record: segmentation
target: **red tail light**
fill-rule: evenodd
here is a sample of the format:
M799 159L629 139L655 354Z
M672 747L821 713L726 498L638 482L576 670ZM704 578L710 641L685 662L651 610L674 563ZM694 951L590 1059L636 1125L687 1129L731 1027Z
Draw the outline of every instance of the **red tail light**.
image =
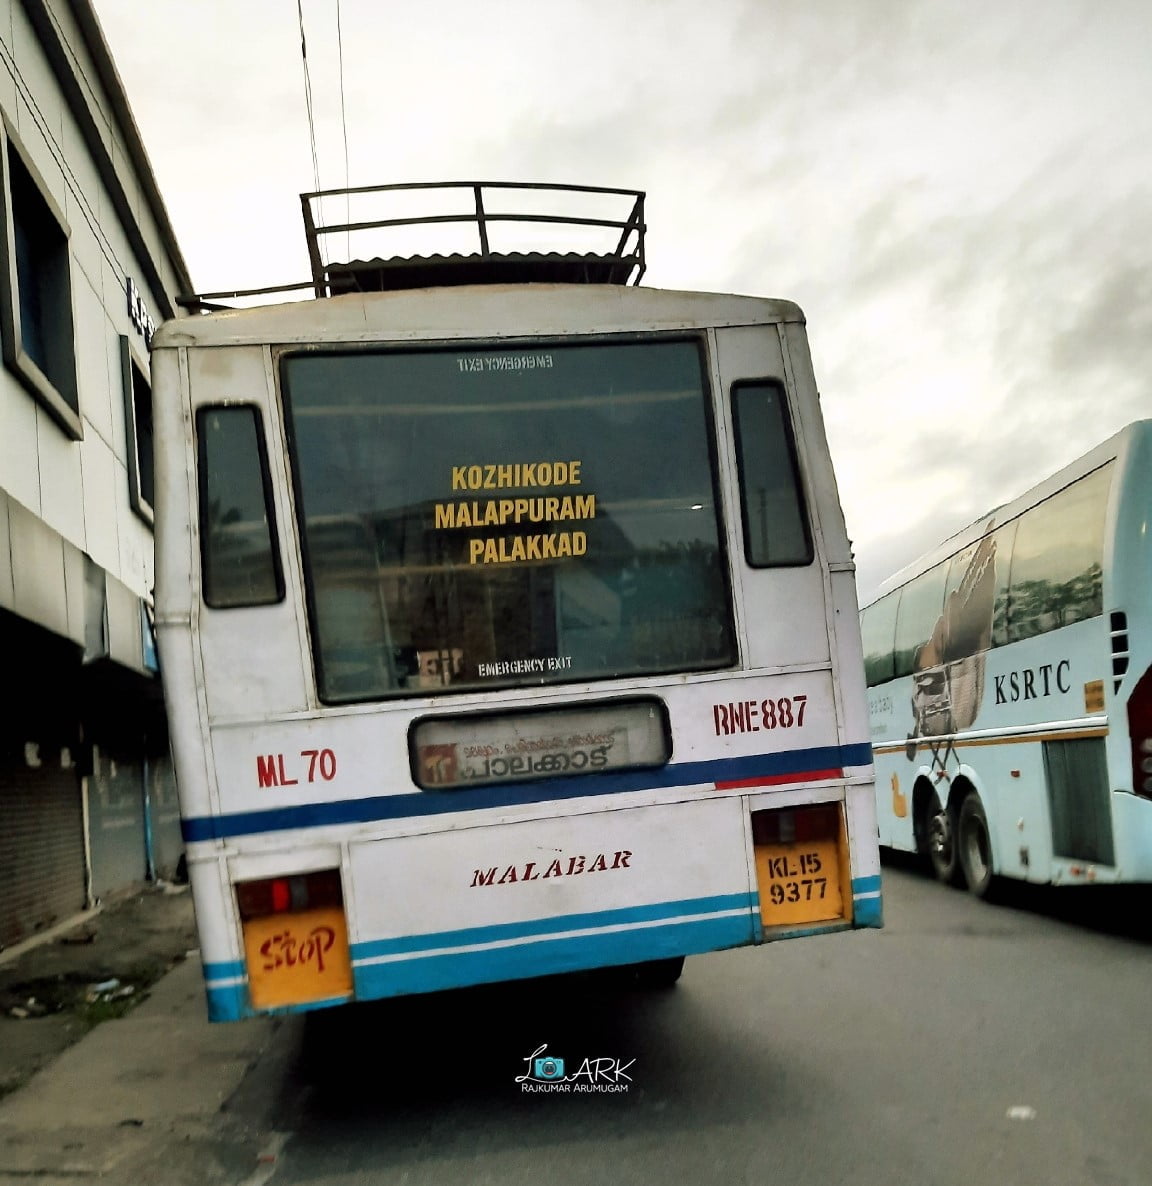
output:
M852 919L851 876L840 804L836 803L752 811L751 818L761 922L767 928L804 926L820 922L842 924Z
M779 809L756 811L751 814L754 845L806 843L813 840L834 839L838 836L840 825L839 807L835 803L792 809Z
M280 877L237 883L235 889L241 919L245 921L279 913L296 912L323 907L343 905L339 870L325 870L318 872L288 877Z
M1148 669L1140 679L1129 699L1127 708L1132 758L1133 791L1138 795L1152 799L1152 668Z

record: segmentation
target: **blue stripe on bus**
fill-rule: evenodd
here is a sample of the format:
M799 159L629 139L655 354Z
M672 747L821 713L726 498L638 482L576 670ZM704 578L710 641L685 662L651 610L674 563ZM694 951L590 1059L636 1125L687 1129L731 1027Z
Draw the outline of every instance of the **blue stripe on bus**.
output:
M807 773L851 766L871 766L871 746L867 742L718 760L673 764L661 768L492 785L446 791L430 791L325 802L181 820L184 841L190 843L292 829L382 821L520 805L531 803L787 775L800 780Z
M517 924L504 924L358 944L353 947L354 999L367 1000L665 958L749 945L757 935L758 901L755 895L735 894L651 906L597 912ZM256 1010L249 1004L243 963L238 961L205 965L209 1020L226 1021L261 1015L308 1011L337 1001L317 1002L268 1010ZM550 937L479 951L455 951L433 955L412 954L408 958L364 964L372 955L431 952L449 945L507 941L551 932ZM712 910L714 918L673 921L657 926L636 926L653 919ZM581 936L554 933L615 924L627 928ZM718 911L740 911L716 916Z
M295 1014L352 1002L355 998L350 994L317 1000L297 1005L288 1005L262 1009L255 1009L249 1004L246 984L236 986L207 986L208 1017L211 1022L227 1022L250 1018Z
M564 936L479 951L459 951L441 955L428 955L381 963L353 965L354 998L361 1001L473 986L702 953L748 945L752 940L752 914L744 914L588 935ZM208 986L208 1010L211 1021L231 1021L249 1017L313 1010L333 1002L311 1002L305 1005L258 1011L248 1003L246 984L224 987Z
M738 893L425 934L362 942L352 945L354 999L366 1000L716 951L763 941L758 894ZM341 998L270 1010L254 1010L248 1002L246 969L242 960L204 963L209 1018L217 1022L269 1014L307 1011L348 999ZM881 927L880 876L853 879L854 921L850 924L834 920L789 931L783 938L822 934L847 927ZM482 944L504 944L479 951L441 950ZM708 912L712 918L684 918ZM559 934L588 929L592 934ZM402 959L380 959L389 956L409 956Z
M207 1008L209 1020L213 1022L221 1022L238 1020L243 1017L254 1016L255 1012L250 1006L248 998L248 987L246 980L237 984L222 985L206 984Z
M881 886L881 877L877 875L853 879L852 883L853 903L853 926L858 927L883 927L883 920Z
M559 936L511 946L416 957L409 959L353 966L356 996L378 998L548 975L702 953L750 944L753 932L751 913L700 920L673 922L658 926L574 936Z
M204 962L203 967L204 980L209 983L230 980L237 978L246 978L246 968L243 961L223 961L219 962Z
M750 912L759 908L756 894L738 893L709 897L498 924L364 942L352 945L353 964L382 956L509 941L533 936L607 927L624 927L666 919L739 910Z

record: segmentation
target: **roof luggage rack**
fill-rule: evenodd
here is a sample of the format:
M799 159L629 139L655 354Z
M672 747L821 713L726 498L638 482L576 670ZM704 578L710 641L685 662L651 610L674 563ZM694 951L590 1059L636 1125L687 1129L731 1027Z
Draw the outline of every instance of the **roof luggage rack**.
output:
M179 299L179 304L197 311L224 308L215 301L310 289L318 299L343 294L471 284L546 283L638 284L646 269L645 250L644 192L576 185L465 181L457 182L405 183L304 193L301 200L312 281L263 289L205 294ZM478 251L461 242L451 253L389 255L351 252L353 239L377 250L381 237L413 244L431 227L440 232L474 229ZM594 250L537 250L536 241L556 226L568 227L572 239ZM325 262L321 245L343 235L348 258L341 262ZM350 218L353 202L359 210L367 204L385 208L391 217ZM335 203L343 205L345 220L325 223L323 213ZM409 213L414 195L436 212ZM510 239L509 249L495 250L492 238ZM565 210L548 209L565 201Z

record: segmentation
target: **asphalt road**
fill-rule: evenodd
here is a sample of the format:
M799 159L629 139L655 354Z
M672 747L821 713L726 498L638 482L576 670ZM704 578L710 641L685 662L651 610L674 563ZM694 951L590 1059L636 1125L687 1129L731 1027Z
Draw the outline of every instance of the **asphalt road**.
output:
M539 983L374 1005L330 1017L306 1031L303 1017L285 1026L234 1102L290 1134L269 1179L276 1186L514 1184L749 1183L789 1186L973 1186L1147 1186L1152 1179L1152 930L1148 895L1019 893L1005 906L988 906L900 866L885 868L886 929L776 944L690 959L677 989L644 993L590 979ZM544 1043L569 1075L585 1066L628 1091L526 1093L516 1079Z

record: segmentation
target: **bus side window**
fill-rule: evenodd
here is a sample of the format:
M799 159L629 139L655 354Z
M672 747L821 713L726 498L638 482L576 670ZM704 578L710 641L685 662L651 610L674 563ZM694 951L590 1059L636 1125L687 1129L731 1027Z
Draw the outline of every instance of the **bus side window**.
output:
M992 538L995 545L994 559L996 582L993 610L991 644L993 648L1008 644L1011 566L1016 534L1020 520L1016 519L993 531Z
M733 386L732 396L746 561L753 567L805 566L813 561L813 550L784 390L779 383L759 382Z
M861 622L867 686L873 687L893 679L895 675L894 660L894 638L899 594L898 590L884 597L863 611Z
M944 661L943 637L944 633L944 594L949 562L944 562L914 578L902 589L895 629L894 657L895 675L899 677L940 666Z
M257 408L250 405L203 406L196 415L203 595L205 603L214 609L273 604L284 599L284 583L275 534L267 453Z
M1103 610L1102 571L1104 529L1112 466L1107 465L1082 478L1026 512L1020 519L1012 556L1007 635L1011 643L1102 614Z

